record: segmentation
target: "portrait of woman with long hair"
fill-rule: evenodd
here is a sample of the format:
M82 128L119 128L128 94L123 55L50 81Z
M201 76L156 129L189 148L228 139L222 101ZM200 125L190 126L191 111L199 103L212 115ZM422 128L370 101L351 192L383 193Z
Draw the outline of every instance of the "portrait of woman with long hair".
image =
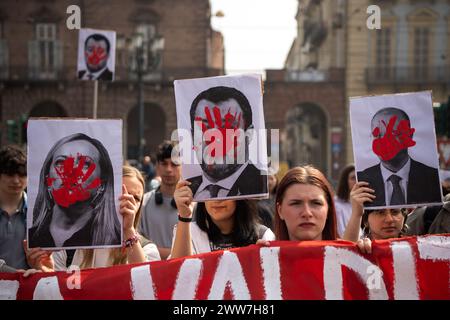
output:
M40 172L38 192L33 210L33 217L32 226L28 231L29 247L58 248L121 245L121 226L115 204L113 167L108 152L101 142L82 133L76 133L59 139L49 151L44 161Z

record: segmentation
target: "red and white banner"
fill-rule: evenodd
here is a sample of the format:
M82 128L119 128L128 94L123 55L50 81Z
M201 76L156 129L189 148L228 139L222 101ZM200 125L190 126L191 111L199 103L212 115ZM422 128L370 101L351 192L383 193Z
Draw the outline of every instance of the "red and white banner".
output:
M450 299L449 267L450 263L450 234L435 236L413 237L373 242L373 254L361 254L353 243L343 241L273 242L271 247L252 246L167 261L68 272L40 273L25 279L21 274L0 274L0 299L199 299L255 299L259 300L300 299Z

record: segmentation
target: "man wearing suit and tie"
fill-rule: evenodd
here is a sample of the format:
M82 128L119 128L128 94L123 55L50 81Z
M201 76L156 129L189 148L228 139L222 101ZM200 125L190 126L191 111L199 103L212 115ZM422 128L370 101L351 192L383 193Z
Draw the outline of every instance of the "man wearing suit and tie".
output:
M204 160L204 154L208 154L207 146L203 138L200 146L196 146L196 155L203 171L203 175L186 179L191 182L190 186L196 200L203 200L211 198L221 198L244 195L261 195L267 192L267 175L250 162L248 155L249 144L252 137L251 132L253 128L252 121L252 110L249 102L243 93L233 87L217 86L208 89L200 93L194 100L190 108L191 130L194 139L194 130L200 130L203 134L206 130L214 128L222 132L225 146L212 152ZM236 140L244 142L235 144L234 139L227 139L227 135L231 134L235 129L246 136ZM230 161L230 155L233 147L235 157ZM201 127L196 129L195 125Z
M375 190L376 197L370 204L370 206L385 206L424 203L442 202L439 174L437 169L430 167L411 158L408 153L408 148L415 145L415 141L413 139L414 129L410 127L410 121L408 116L404 111L397 108L385 108L378 111L373 117L371 122L371 126L373 138L373 150L380 160L380 163L357 173L358 181L364 181L369 182L369 187Z
M108 39L104 35L100 34L92 34L85 40L84 49L84 54L87 70L80 70L78 73L78 79L83 80L102 80L113 81L113 73L107 68L107 64L110 54L110 43Z

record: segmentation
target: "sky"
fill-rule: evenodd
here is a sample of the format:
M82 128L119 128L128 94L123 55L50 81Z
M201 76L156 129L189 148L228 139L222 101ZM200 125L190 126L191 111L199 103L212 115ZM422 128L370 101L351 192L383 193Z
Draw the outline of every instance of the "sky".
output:
M297 24L295 18L297 12L298 0L210 0L212 16L219 10L224 13L224 18L212 17L211 22L214 30L220 31L224 35L225 49L225 68L227 74L234 74L250 72L264 73L264 69L282 69L293 40L296 36Z

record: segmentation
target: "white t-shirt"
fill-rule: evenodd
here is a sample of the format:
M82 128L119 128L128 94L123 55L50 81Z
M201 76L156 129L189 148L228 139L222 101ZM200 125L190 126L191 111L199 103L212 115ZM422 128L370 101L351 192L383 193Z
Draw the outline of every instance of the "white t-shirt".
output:
M86 268L91 268L112 267L112 261L110 260L110 256L111 248L105 248L103 249L93 249L94 253L91 265ZM66 264L67 262L67 255L66 250L60 250L62 251L53 252L52 255L54 261L54 265L55 271L62 271L67 270ZM160 261L161 259L156 245L152 243L147 243L143 248L146 258L146 262L156 261ZM82 250L76 249L71 265L75 265L78 266L82 263L84 254Z

